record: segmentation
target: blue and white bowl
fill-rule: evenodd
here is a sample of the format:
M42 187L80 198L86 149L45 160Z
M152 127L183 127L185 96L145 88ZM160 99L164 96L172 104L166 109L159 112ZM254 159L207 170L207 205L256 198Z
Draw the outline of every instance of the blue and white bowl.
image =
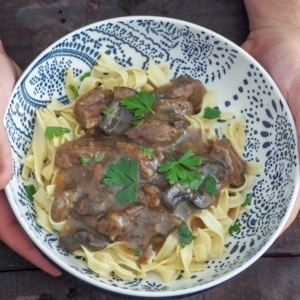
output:
M52 45L36 58L23 74L16 85L4 119L5 127L13 154L13 176L6 189L9 201L20 223L33 241L45 254L62 268L81 279L103 289L119 293L138 296L156 297L184 295L210 288L233 277L256 261L274 241L282 229L292 209L297 193L299 178L299 171L296 134L293 118L286 102L273 80L257 62L240 48L220 35L199 26L179 20L157 17L136 16L106 20L85 27L69 34ZM209 90L214 89L218 91L218 105L221 109L233 111L237 117L244 116L247 140L244 155L245 161L259 161L262 165L261 173L257 178L253 191L253 200L248 211L240 218L241 231L232 235L225 241L228 253L224 258L209 261L207 271L196 273L191 278L165 283L158 277L150 275L146 280L138 279L128 282L120 280L116 275L110 280L102 279L90 270L82 259L66 253L59 248L57 234L49 234L37 225L35 219L36 214L33 205L27 198L24 187L25 183L21 176L22 165L20 161L26 154L32 137L36 110L54 98L66 103L67 97L65 92L64 77L67 69L71 68L76 77L93 67L101 53L111 54L116 61L125 66L139 66L146 69L150 57L157 62L170 61L172 76L186 75L200 79Z

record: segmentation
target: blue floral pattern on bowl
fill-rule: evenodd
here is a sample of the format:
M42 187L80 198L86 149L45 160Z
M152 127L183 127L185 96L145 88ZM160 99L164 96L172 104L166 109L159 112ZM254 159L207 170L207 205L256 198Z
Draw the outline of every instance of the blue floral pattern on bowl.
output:
M40 249L59 265L76 276L90 283L105 289L125 294L157 297L186 294L211 287L232 277L259 258L275 239L290 211L295 195L299 178L296 135L293 119L286 103L273 81L260 65L238 47L224 38L204 28L188 23L172 19L149 17L129 17L109 20L93 24L69 34L45 50L26 70L14 89L4 122L13 154L14 165L12 179L6 189L7 195L15 213L23 227ZM196 273L189 279L165 283L158 277L151 275L146 280L136 279L131 282L121 281L114 273L110 280L103 279L87 268L85 260L65 252L59 248L57 235L47 233L36 224L34 207L27 197L24 188L25 183L21 177L21 168L20 160L26 153L32 136L36 109L49 103L51 98L55 98L64 103L67 102L64 85L64 77L67 69L71 68L76 77L91 69L102 52L108 54L124 66L138 66L146 68L150 58L157 62L170 61L172 76L187 75L201 80L209 90L216 89L218 94L218 106L222 109L235 112L236 117L244 116L247 138L244 156L246 161L260 161L263 167L253 189L253 199L248 212L241 217L241 231L230 236L226 242L227 252L224 258L209 261L207 271Z

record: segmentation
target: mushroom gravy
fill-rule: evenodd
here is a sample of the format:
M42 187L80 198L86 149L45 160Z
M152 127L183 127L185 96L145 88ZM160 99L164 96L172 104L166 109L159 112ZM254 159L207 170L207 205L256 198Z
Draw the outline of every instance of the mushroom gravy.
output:
M125 87L115 87L112 92L98 87L79 98L75 104L74 113L78 122L88 133L78 140L66 143L59 148L56 155L56 164L59 168L56 184L55 198L51 213L52 219L56 222L67 221L60 233L60 245L66 252L73 252L82 245L93 251L104 249L110 242L123 241L125 251L134 254L139 246L143 254L138 258L138 263L146 263L152 250L158 251L168 235L177 231L180 225L186 223L194 211L204 209L217 202L220 190L229 185L237 187L242 185L245 180L246 165L233 148L229 140L225 138L215 141L205 141L200 130L191 128L184 117L198 113L201 108L205 89L201 82L187 77L180 77L172 80L170 84L154 90L155 99L152 109L154 113L148 112L142 118L134 116L133 112L122 105L119 100L138 95L136 91ZM135 202L118 204L114 195L124 187L107 185L103 181L108 168L113 164L117 164L121 157L136 161L138 165L138 182ZM202 165L197 167L196 172L203 174L199 189L194 190L189 187L184 187L179 183L169 184L165 174L157 171L163 163L170 161L170 156L177 159L190 150L203 161ZM204 179L211 175L217 183L217 191L213 196L204 189ZM140 125L134 127L129 123L138 119L144 119ZM152 154L147 156L140 146L150 147ZM106 108L110 108L111 113L105 115L101 112ZM88 163L82 164L83 156L91 159Z

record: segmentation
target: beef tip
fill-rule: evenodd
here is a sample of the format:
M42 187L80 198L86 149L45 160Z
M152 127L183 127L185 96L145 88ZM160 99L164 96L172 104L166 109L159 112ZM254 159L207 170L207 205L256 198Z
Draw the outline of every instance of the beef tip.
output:
M191 103L187 100L188 99L184 96L172 99L159 99L155 101L152 106L152 110L156 113L149 112L144 118L152 118L160 120L160 121L178 126L182 126L182 123L189 123L185 119L184 115L190 116L193 112L193 107Z
M172 230L175 227L180 223L180 220L175 216L166 212L157 213L155 210L145 207L142 211L134 220L129 228L125 237L125 239L133 240L145 251L153 237L158 235L166 237ZM139 258L139 261L143 260L143 258Z
M138 94L135 90L125 87L114 87L113 94L113 100L108 104L107 108L111 109L112 112L102 117L102 119L99 125L100 129L104 131L107 135L119 135L126 131L130 126L130 121L137 119L134 115L131 110L129 110L120 103L120 99L121 100L130 96L135 96Z
M161 195L161 199L165 206L169 208L174 211L176 208L179 202L183 200L187 202L192 203L199 208L203 209L208 207L215 201L215 197L208 194L209 193L203 192L200 188L199 191L195 191L188 188L186 189L182 187L179 183L177 183L171 186L170 186L164 190Z
M56 222L60 222L69 219L71 215L71 211L76 201L82 197L82 192L79 188L75 188L73 189L65 190L56 195L51 209L51 215L52 219Z
M206 92L204 85L198 80L186 76L182 76L171 80L171 84L166 85L158 88L156 92L157 98L163 98L167 97L174 98L185 96L193 105L194 113L198 113L201 109L203 97Z
M98 126L102 117L101 113L103 109L107 107L107 104L111 101L112 97L112 92L109 90L104 90L100 87L97 87L83 95L77 100L75 104L74 111L75 117L78 122L84 129L88 129L93 128Z
M138 94L139 93L135 90L127 87L114 87L113 91L113 95L114 99L120 100L125 99L131 96L137 96Z
M133 204L122 209L116 210L112 210L100 220L97 224L97 230L102 234L109 236L110 241L115 241L118 237L119 239L123 238L126 233L136 217L141 213L144 208L144 205L138 204Z
M212 146L211 157L216 160L222 163L226 166L227 172L226 176L228 180L229 184L234 185L232 186L238 187L244 184L245 180L246 167L246 163L242 159L232 146L230 139L224 138L213 142Z
M77 164L81 164L81 157L85 156L86 157L96 158L100 156L105 157L113 155L114 151L113 152L114 144L114 140L110 139L106 139L106 140L89 137L88 138L84 137L75 141L71 141L60 146L57 151L55 161L56 165L62 168L69 168Z
M89 226L82 221L77 219L71 218L73 219L68 220L64 227L60 232L59 244L62 249L69 253L76 251L81 245L86 247L91 251L95 251L100 250L106 247L108 243L108 238L105 236L99 233L93 228Z
M155 148L167 146L175 142L176 139L181 136L181 130L173 127L165 123L158 120L152 119L148 119L150 120L145 120L142 124L138 126L134 126L125 131L124 136L125 137L139 144L143 144L148 146L151 148Z
M141 149L139 149L137 144L124 142L117 142L116 145L117 149L119 149L121 153L121 154L130 159L132 159L136 160L139 166L139 170L141 175L146 179L148 179L154 175L155 171L150 158L147 157Z
M146 206L153 208L157 208L161 205L160 194L160 188L157 186L146 183L147 184L143 184L142 188L140 190L137 195L137 199Z
M196 155L203 157L208 157L208 156L211 151L212 147L210 142L206 142L204 141L202 133L200 129L190 127L186 129L184 133L181 137L181 141L176 146L176 152L182 154L189 150L193 150L191 151Z

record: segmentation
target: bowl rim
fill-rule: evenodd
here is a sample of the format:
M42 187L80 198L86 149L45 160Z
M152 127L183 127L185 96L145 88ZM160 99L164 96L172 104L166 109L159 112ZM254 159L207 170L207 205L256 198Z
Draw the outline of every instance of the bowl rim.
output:
M245 263L235 269L230 271L216 279L209 282L192 287L169 291L141 291L130 289L126 289L107 284L88 277L78 272L74 269L64 262L51 251L43 248L44 246L28 227L23 217L19 214L19 210L13 196L13 191L9 182L5 188L5 192L9 203L18 221L36 247L55 264L72 275L94 286L114 293L139 297L161 297L184 296L201 292L214 287L234 277L246 269L262 256L273 243L280 234L292 212L293 207L295 203L299 187L300 176L299 173L299 156L297 151L297 167L295 167L295 187L284 217L275 231L263 247ZM26 68L16 83L12 92L2 121L5 129L5 119L12 99L18 87L25 77L29 74L29 70L46 54L54 47L63 41L69 38L75 34L106 23L113 22L132 21L141 19L146 20L146 19L155 21L170 22L174 24L185 25L196 30L204 31L209 34L226 43L234 49L239 51L246 59L260 67L260 70L273 86L274 92L280 96L288 118L291 123L293 131L297 132L294 120L288 104L275 82L269 74L259 62L238 45L225 37L203 26L191 22L169 17L164 17L148 15L135 15L131 16L116 17L94 22L74 30L63 36L45 48ZM296 134L295 142L298 150L298 140Z

